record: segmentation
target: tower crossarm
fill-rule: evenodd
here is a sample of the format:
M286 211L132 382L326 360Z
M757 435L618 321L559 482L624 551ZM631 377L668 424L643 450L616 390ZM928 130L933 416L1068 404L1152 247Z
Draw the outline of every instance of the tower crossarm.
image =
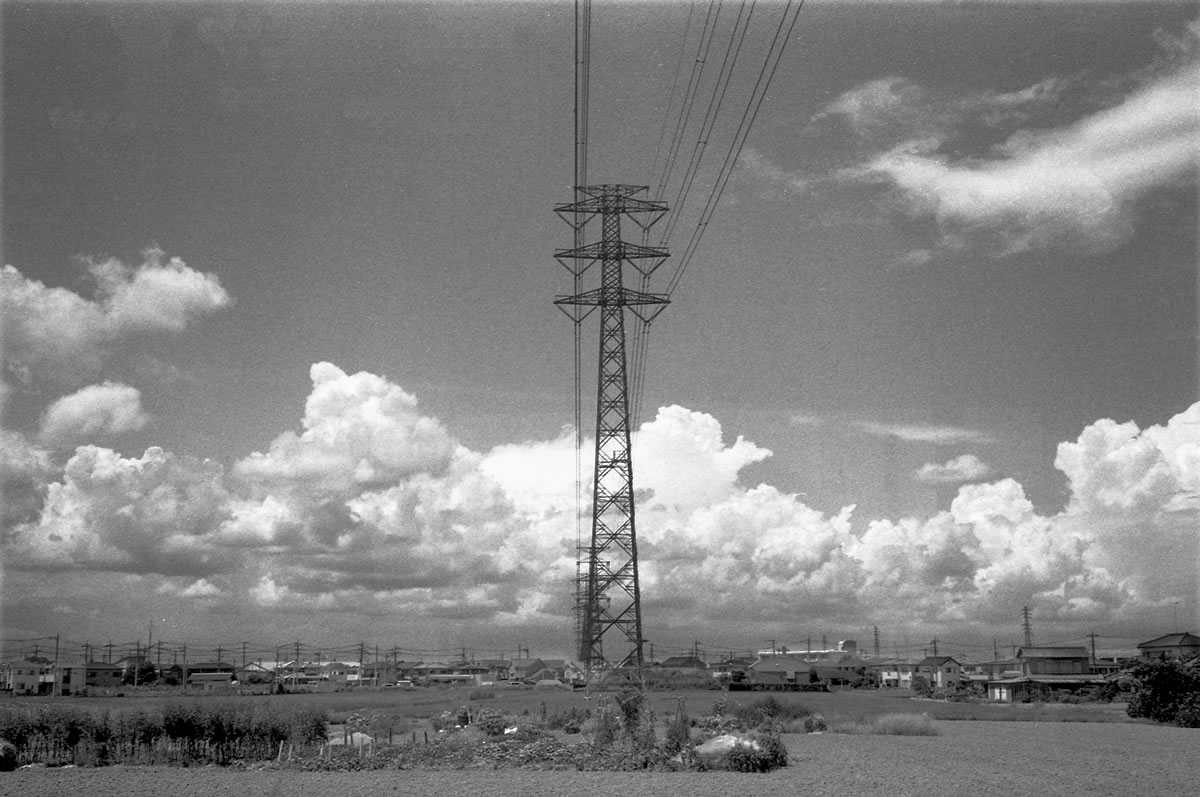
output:
M667 305L670 300L666 294L657 294L641 292L623 287L617 290L606 288L597 289L572 296L559 296L553 301L557 305L614 306Z

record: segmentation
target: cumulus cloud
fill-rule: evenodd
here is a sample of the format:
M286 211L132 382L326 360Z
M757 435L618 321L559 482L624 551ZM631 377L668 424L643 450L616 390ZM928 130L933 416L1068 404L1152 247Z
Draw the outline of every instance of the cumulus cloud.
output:
M105 382L99 385L92 385L56 400L47 408L42 417L40 439L48 444L60 444L86 440L101 436L119 434L144 428L149 419L142 409L140 390L120 383Z
M177 457L158 448L149 448L141 458L124 458L110 449L90 445L79 447L67 463L59 480L49 485L39 520L17 527L12 534L13 549L6 559L15 565L45 569L86 569L205 576L228 569L232 561L226 552L206 544L205 536L225 518L228 498L218 465Z
M1164 601L1195 593L1198 586L1195 575L1200 569L1200 508L1195 499L1200 493L1200 403L1171 418L1165 425L1139 430L1135 424L1104 419L1087 427L1076 441L1059 444L1055 465L1066 475L1072 493L1064 517L1094 544L1088 548L1089 559L1127 582L1147 601Z
M13 528L20 524L33 521L39 516L47 489L55 474L50 452L31 442L23 435L15 431L0 429L0 541L7 540Z
M366 372L349 375L330 363L317 363L310 369L313 389L306 402L302 433L286 432L277 437L267 453L256 452L236 465L236 472L245 479L267 486L296 486L322 494L334 494L388 484L413 473L443 468L449 462L456 445L437 419L418 414L416 398L383 378Z
M968 454L956 457L943 464L927 463L917 470L916 477L919 481L934 484L948 484L982 479L990 475L991 469L975 455Z
M942 97L903 77L891 76L863 83L839 97L813 119L814 126L840 124L850 131L862 155L860 162L839 172L844 179L887 186L908 215L934 220L941 235L934 245L909 254L903 262L920 263L936 255L972 247L1006 255L1047 248L1111 249L1129 238L1137 219L1137 201L1154 189L1179 185L1195 177L1200 149L1200 108L1194 99L1200 91L1200 68L1194 47L1162 39L1173 56L1127 80L1090 80L1083 76L1051 77L1030 86L1005 92L978 92L958 97ZM1120 82L1133 85L1115 102L1111 95ZM1195 42L1197 26L1191 25L1185 40Z
M574 433L476 452L456 444L440 424L419 412L415 398L382 376L346 373L324 362L315 366L301 433L285 432L267 452L248 457L227 474L218 466L152 448L135 458L93 445L81 446L58 473L45 452L18 435L6 435L6 472L43 485L37 509L19 519L2 544L6 568L20 573L135 573L158 598L260 617L397 617L439 629L452 621L478 628L542 628L570 638L576 554ZM681 407L665 407L638 431L638 526L641 585L647 622L658 629L704 626L727 639L776 627L802 605L806 622L832 628L877 623L896 627L1011 625L1023 605L1031 606L1044 628L1121 621L1194 592L1200 553L1195 496L1200 490L1200 403L1157 427L1099 420L1059 447L1057 462L1072 494L1063 512L1041 515L1015 479L986 482L986 464L969 454L923 468L926 479L964 481L951 504L930 516L857 521L852 506L828 514L769 484L742 484L744 470L770 453L742 437L727 441L717 418ZM880 432L912 441L961 442L979 433L948 427L881 427Z
M771 452L739 436L730 447L723 444L721 424L711 415L691 411L679 406L668 406L660 409L652 422L643 425L638 435L635 452L638 457L640 485L652 491L654 502L670 507L699 508L724 499L736 489L738 474L747 465L761 461L771 456Z
M870 422L856 422L855 426L863 431L873 435L894 437L907 442L921 442L945 445L968 443L988 443L992 441L991 436L983 431L951 426L890 424Z
M4 358L6 370L24 384L38 377L71 384L82 382L97 375L114 341L133 333L158 332L178 333L197 318L228 306L232 300L215 275L197 272L175 257L164 262L165 252L156 248L145 251L143 263L133 268L114 258L102 260L82 259L82 265L95 284L95 296L91 300L63 287L51 287L26 277L10 264L0 269L0 318L3 322Z

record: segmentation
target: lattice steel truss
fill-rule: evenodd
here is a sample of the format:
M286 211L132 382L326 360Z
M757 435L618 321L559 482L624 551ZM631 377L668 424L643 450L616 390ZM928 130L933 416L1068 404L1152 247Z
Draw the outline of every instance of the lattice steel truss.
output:
M556 259L578 279L596 264L600 265L600 287L570 296L559 296L555 301L577 325L599 307L600 315L596 419L596 437L590 546L581 551L577 595L579 659L589 673L644 665L631 449L630 408L626 361L625 308L647 323L668 305L667 295L636 291L623 286L624 267L631 266L647 279L668 257L667 249L622 241L622 220L626 218L645 232L667 212L666 204L637 197L648 187L612 184L576 188L582 200L554 207L556 212L579 233L597 215L601 221L601 240L554 252ZM606 660L603 645L604 636L613 629L627 640L630 649L620 659Z

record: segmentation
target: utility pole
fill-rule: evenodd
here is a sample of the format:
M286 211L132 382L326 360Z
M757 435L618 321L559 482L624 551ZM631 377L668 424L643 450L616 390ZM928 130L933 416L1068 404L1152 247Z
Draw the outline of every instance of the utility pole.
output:
M878 626L877 625L873 627L873 640L874 658L880 658L880 638Z
M1028 647L1032 647L1032 633L1031 612L1027 605L1022 608L1022 625L1024 636L1024 646Z
M937 658L938 655L938 641L936 637L931 641L932 649L932 655Z
M1095 665L1097 660L1096 655L1096 635L1094 630L1089 634L1091 642L1091 661L1093 666Z
M602 240L554 252L556 259L578 279L593 265L600 264L600 287L556 298L555 302L577 325L599 307L600 321L591 539L586 552L580 551L580 580L577 610L580 614L579 659L588 673L628 667L641 671L644 663L631 450L631 426L626 354L625 309L647 324L669 304L668 296L637 291L624 286L624 266L630 265L646 278L669 256L665 247L643 246L622 240L622 220L628 220L646 231L668 211L665 203L639 198L647 186L613 185L576 186L577 201L555 207L555 211L578 232L595 216L601 220ZM607 658L603 644L605 636L612 629L628 644L628 652L619 657Z

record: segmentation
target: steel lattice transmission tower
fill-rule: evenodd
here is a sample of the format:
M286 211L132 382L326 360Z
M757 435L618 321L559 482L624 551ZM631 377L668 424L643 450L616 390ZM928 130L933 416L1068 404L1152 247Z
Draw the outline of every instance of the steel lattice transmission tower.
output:
M631 451L631 426L626 353L625 316L626 308L647 324L669 304L667 295L642 292L624 287L624 272L627 265L647 279L668 256L666 248L634 244L622 239L622 220L628 220L645 232L667 212L666 204L638 197L648 187L613 184L575 188L579 201L554 207L556 212L576 230L576 248L556 250L555 256L578 280L596 264L600 267L600 287L573 295L559 297L554 301L578 324L598 308L600 312L595 453L590 546L581 551L577 596L579 659L589 673L623 667L643 667L643 645ZM606 634L613 629L628 642L629 650L620 658L606 659L603 644ZM600 218L601 240L580 245L581 233L596 216Z

